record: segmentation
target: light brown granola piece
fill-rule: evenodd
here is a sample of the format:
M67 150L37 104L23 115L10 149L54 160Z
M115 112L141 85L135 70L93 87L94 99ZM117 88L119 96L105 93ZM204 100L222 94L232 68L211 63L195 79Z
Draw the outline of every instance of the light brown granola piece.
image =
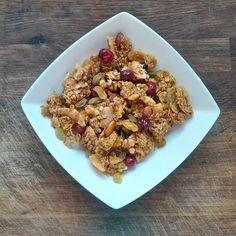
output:
M148 54L146 53L141 50L134 50L136 51L131 51L128 55L129 60L132 61L142 61L147 65L149 69L153 69L156 66L157 62L156 58L150 54Z

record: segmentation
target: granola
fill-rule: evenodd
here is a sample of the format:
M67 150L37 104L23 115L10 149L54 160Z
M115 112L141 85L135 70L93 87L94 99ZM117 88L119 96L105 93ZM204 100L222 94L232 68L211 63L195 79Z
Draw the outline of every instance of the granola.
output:
M132 43L123 33L119 32L115 37L107 37L108 47L101 49L98 54L95 54L81 64L76 64L74 71L71 73L67 73L63 82L63 90L62 94L57 94L53 91L48 98L46 104L41 106L42 115L51 118L52 126L55 130L57 137L64 142L66 146L71 147L77 143L85 149L93 166L99 171L106 174L112 175L115 182L121 183L121 173L129 169L139 162L143 161L154 148L159 148L165 145L165 135L172 129L175 124L182 124L193 112L188 96L187 92L183 87L177 86L175 77L167 71L163 70L153 71L157 64L157 60L154 56L140 50L132 50Z

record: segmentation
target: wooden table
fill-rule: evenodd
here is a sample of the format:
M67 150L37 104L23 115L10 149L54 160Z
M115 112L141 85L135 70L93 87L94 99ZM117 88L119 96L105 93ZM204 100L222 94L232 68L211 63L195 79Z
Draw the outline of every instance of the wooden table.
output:
M80 0L57 0L2 0L0 4L0 128L0 235L140 235L236 235L236 84L236 1L225 0L208 1L202 0L186 1L132 1L116 0L104 1ZM35 134L20 107L20 100L26 91L49 63L74 41L108 18L121 11L129 11L157 31L179 51L198 73L220 106L221 114L217 122L198 147L183 164L157 187L136 201L120 210L113 210L95 198L68 175L50 155Z

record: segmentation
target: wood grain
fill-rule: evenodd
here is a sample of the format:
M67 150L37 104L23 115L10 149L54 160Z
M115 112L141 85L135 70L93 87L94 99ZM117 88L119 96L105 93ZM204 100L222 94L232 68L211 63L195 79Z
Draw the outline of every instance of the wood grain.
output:
M236 235L236 66L236 4L235 0L197 1L152 1L112 0L108 1L76 0L16 0L10 1L2 0L0 6L0 131L0 235L162 235ZM133 14L156 30L176 48L192 66L200 76L220 106L221 114L217 122L198 147L183 164L157 187L133 203L119 210L111 209L91 195L69 176L50 155L34 133L20 107L20 99L37 77L47 66L56 57L75 40L111 16L124 10Z

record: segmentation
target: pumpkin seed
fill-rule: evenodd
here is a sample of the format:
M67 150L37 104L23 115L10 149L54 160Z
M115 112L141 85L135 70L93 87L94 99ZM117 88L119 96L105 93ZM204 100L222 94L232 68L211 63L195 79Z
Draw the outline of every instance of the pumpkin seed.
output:
M128 114L127 116L129 120L130 121L134 123L138 122L137 121L137 120L132 114Z
M87 98L84 98L82 99L78 102L75 104L76 109L77 108L81 108L85 106L88 100Z
M103 79L104 79L105 75L106 74L101 72L99 73L94 76L92 81L93 85L99 85L100 80Z
M98 97L93 97L95 98L91 98L88 102L89 105L95 105L100 103L103 101Z

